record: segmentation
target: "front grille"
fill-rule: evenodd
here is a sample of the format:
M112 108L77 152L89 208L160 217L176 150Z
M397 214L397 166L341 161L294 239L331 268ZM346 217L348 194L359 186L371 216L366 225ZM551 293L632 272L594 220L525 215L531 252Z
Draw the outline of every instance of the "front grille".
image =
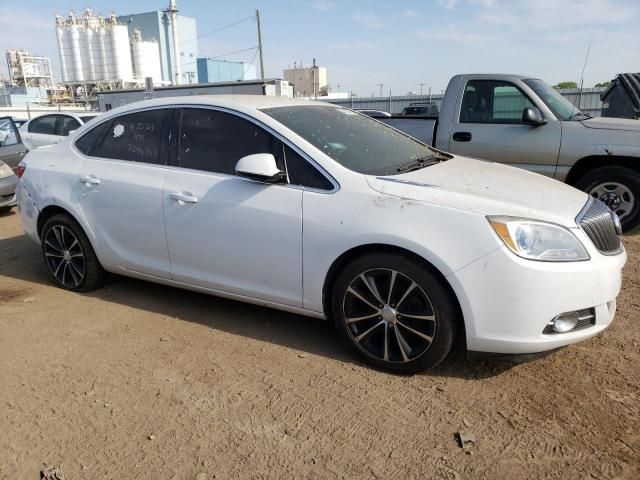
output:
M578 321L575 327L567 333L588 328L595 325L595 308L589 308L587 309L583 309L578 311ZM553 328L553 326L550 322L544 329L542 333L545 334L558 334Z
M621 243L613 219L610 209L602 202L596 199L591 199L587 207L577 218L577 222L580 227L587 235L601 253L608 254L617 253L621 248Z

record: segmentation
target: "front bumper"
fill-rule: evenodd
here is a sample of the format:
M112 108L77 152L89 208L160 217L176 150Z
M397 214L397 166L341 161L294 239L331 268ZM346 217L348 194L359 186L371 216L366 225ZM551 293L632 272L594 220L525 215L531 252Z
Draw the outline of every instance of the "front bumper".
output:
M582 231L577 229L573 232L587 248L591 257L590 261L558 263L530 261L516 256L505 246L460 269L447 277L457 296L463 312L466 330L467 350L475 352L489 352L499 354L531 354L555 349L592 337L606 328L612 322L616 308L616 299L621 287L622 269L626 261L626 251L612 257L600 254ZM558 314L595 307L595 324L587 328L560 334L542 334L546 324Z
M16 198L15 193L18 180L17 176L12 175L7 177L0 179L0 208L9 207L16 205Z

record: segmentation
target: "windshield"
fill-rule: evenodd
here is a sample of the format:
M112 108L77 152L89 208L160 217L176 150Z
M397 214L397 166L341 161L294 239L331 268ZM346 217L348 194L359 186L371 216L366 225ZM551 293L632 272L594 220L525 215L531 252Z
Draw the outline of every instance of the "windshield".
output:
M580 110L558 92L558 91L551 87L541 80L537 79L528 79L523 81L527 85L535 92L559 120L568 120L577 115L584 115Z
M345 167L353 171L366 174L379 175L397 174L400 167L417 160L436 155L444 159L450 158L444 154L421 143L369 117L344 108L313 105L280 107L263 109L262 111L290 129Z

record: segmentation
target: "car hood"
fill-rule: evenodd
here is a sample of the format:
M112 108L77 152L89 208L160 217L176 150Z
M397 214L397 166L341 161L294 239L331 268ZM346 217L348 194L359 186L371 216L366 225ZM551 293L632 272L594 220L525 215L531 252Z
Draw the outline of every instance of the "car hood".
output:
M456 156L450 160L401 175L383 176L367 176L367 181L372 189L380 193L400 197L407 200L420 201L473 212L484 215L507 215L548 221L570 227L576 227L575 219L588 200L587 194L565 184L538 174L505 165Z
M615 118L595 117L581 122L585 127L595 129L618 130L637 132L640 133L640 121L638 120Z

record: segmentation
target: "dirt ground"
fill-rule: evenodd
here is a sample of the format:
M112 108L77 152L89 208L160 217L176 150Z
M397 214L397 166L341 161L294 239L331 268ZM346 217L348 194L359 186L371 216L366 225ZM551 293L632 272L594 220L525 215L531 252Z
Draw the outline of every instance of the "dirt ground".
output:
M104 289L84 295L63 291L50 285L38 247L23 235L17 212L0 216L0 479L37 479L45 466L60 466L66 479L372 478L437 479L489 478L640 479L640 234L625 237L629 257L615 321L602 335L537 361L516 366L468 361L459 353L432 372L409 377L392 375L366 368L343 349L330 323L124 278L114 278ZM455 432L471 431L477 440L472 454L465 453L456 443Z

